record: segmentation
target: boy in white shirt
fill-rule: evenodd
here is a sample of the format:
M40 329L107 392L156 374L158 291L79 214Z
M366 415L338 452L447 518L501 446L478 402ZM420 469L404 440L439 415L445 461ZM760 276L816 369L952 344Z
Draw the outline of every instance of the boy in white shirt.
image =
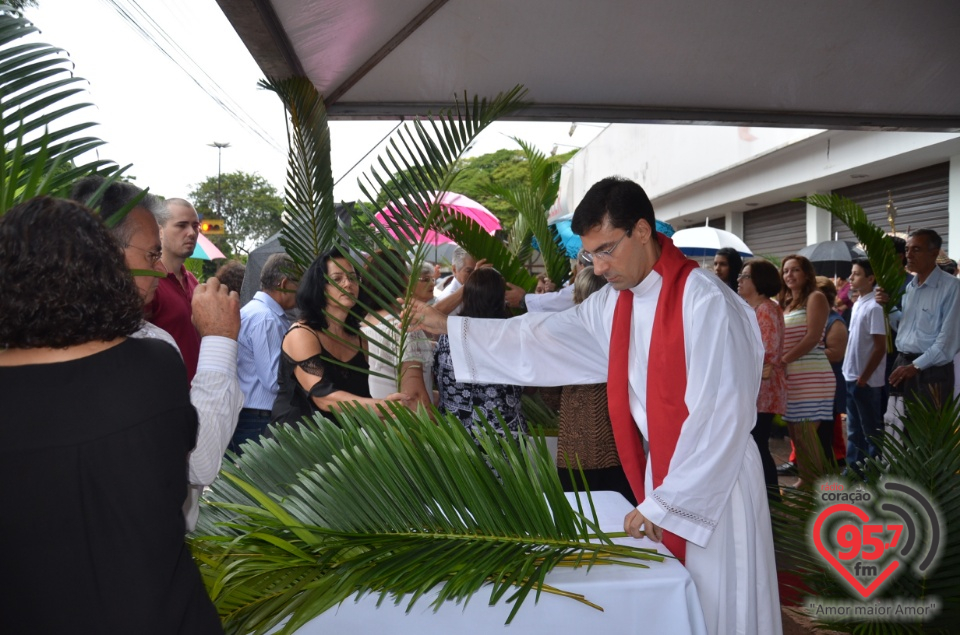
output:
M880 453L878 437L883 433L883 412L881 408L881 394L884 383L884 367L882 363L886 354L886 331L882 307L875 300L874 289L876 282L869 260L861 259L854 261L849 281L852 288L858 292L859 296L852 309L847 347L842 369L847 391L847 431L848 435L846 460L850 468L859 472L860 468L857 464L868 456L877 457Z

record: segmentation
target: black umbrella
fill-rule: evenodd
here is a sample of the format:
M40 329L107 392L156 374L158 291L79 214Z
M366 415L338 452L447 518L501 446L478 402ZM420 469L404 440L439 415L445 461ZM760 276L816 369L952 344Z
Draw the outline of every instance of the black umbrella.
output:
M822 276L848 278L851 272L853 260L866 257L866 253L851 241L834 240L820 242L806 247L797 252L811 261L817 274Z

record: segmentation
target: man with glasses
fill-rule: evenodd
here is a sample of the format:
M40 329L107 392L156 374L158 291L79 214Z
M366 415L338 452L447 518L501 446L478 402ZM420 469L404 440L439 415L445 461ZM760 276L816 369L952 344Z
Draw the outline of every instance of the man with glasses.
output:
M411 311L414 323L431 332L448 333L457 381L545 386L607 383L609 406L618 453L639 505L625 516L624 529L629 535L663 542L686 565L698 591L707 629L711 633L777 634L782 632L771 526L760 456L750 433L756 418L756 397L761 377L763 347L755 314L730 288L686 258L668 238L656 232L653 208L643 189L632 181L611 177L592 186L576 209L571 229L583 238L583 257L609 284L572 310L554 313L530 313L507 321L446 317L419 303Z
M210 485L218 475L223 454L231 439L243 399L237 377L237 336L240 324L239 296L213 278L195 288L191 303L192 321L201 337L197 370L191 385L190 398L198 413L199 425L196 445L189 458L189 488L184 506L186 531L194 530L199 512L199 499L204 487ZM111 231L124 248L125 257L146 305L153 297L159 277L147 275L152 270L162 275L160 230L155 215L164 203L148 193L123 218ZM107 187L98 205L101 217L108 218L126 207L144 191L130 183L116 182ZM103 177L91 176L78 181L72 189L71 198L85 205L104 182ZM162 339L179 351L176 342L169 333L147 321L133 337Z

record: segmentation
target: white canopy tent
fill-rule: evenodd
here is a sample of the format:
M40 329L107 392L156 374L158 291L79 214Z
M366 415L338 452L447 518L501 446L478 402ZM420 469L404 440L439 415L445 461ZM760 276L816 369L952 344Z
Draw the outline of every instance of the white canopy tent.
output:
M960 131L960 82L955 81L960 55L955 36L960 30L960 12L954 2L911 4L896 0L813 0L802 2L672 0L592 0L217 0L266 76L307 75L326 97L331 118L395 118L433 111L464 94L493 95L518 83L527 86L532 105L516 115L517 119L573 121L718 123L799 127Z

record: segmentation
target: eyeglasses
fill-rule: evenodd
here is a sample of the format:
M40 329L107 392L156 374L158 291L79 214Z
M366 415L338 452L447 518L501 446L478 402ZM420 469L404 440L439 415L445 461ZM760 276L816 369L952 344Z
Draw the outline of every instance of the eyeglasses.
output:
M422 276L418 278L418 281L423 283L434 284L436 283L436 279L434 277L428 276Z
M346 273L348 274L336 273L328 276L329 282L338 286L342 287L348 284L358 284L360 280L360 276L355 273Z
M737 280L748 279L752 279L751 275L747 274L741 274L737 276Z
M581 250L578 255L578 258L587 264L594 264L595 260L607 261L611 258L613 252L625 238L631 235L632 229L625 232L625 234L611 247L609 249L593 252L585 250Z
M151 268L155 267L162 257L162 250L151 250L128 243L127 247L136 249L144 253Z

